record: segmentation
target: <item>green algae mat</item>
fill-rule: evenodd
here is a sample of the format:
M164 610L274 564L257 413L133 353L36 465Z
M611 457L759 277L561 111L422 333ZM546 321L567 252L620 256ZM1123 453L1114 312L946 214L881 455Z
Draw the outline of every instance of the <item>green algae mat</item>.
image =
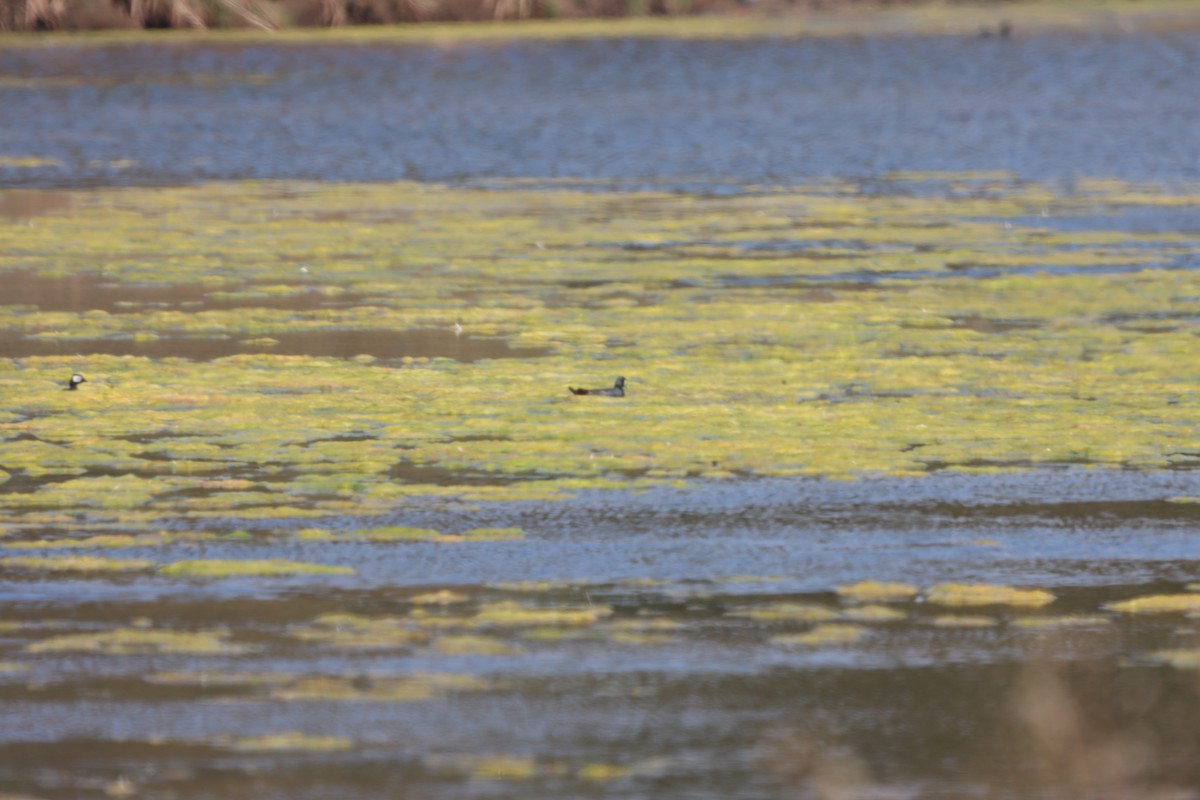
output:
M411 497L554 500L584 489L765 476L856 477L1083 465L1109 469L1164 469L1200 460L1197 430L1200 231L1179 223L1200 204L1200 189L1093 180L1066 187L1023 183L1004 173L891 175L867 192L851 183L754 188L732 196L610 192L584 184L512 183L486 190L410 184L236 183L177 188L7 193L0 229L0 493L11 529L62 524L137 526L165 518L309 518L395 509ZM567 386L609 386L618 375L628 379L625 398L572 397ZM65 386L76 370L88 378L75 392Z

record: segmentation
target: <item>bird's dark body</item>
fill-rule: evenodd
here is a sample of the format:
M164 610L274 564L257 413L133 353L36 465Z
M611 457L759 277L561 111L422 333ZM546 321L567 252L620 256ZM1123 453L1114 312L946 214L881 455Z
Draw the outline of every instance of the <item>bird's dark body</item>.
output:
M592 389L568 387L569 391L574 395L586 395L616 397L624 397L624 393L625 377L618 377L612 387L600 389Z

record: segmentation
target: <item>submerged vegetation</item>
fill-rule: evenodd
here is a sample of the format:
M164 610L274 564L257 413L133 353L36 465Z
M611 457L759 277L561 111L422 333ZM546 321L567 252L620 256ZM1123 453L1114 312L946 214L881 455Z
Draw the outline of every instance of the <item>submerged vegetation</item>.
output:
M1198 242L1194 231L1128 232L1123 215L1200 206L1200 190L1083 180L1068 188L1019 182L1004 174L899 174L875 194L841 181L788 190L764 187L731 197L613 194L571 187L476 190L405 184L346 186L276 183L64 192L67 201L26 224L16 217L0 222L0 282L10 300L0 311L0 437L4 439L3 500L15 524L58 525L68 513L87 527L120 522L123 536L148 536L157 520L312 518L395 508L408 498L553 499L584 489L739 476L922 475L934 470L1000 470L1071 464L1110 468L1171 468L1200 460L1194 417L1197 381L1189 369L1200 313L1192 279ZM311 538L452 542L520 538L520 530L439 531L396 527L325 533L309 524L297 534ZM630 377L625 399L572 398L567 384L604 383L619 373ZM37 303L70 287L105 287L106 308ZM62 391L73 370L89 376L79 391Z

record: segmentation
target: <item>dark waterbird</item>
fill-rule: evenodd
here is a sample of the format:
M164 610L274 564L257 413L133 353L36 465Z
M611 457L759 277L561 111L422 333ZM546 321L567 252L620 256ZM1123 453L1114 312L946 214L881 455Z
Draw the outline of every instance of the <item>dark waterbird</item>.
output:
M69 390L77 390L79 384L86 382L84 376L78 373L75 373L71 375L66 388Z
M574 395L592 395L614 397L624 397L624 393L625 377L618 377L612 387L600 389L591 389L568 387L569 391Z

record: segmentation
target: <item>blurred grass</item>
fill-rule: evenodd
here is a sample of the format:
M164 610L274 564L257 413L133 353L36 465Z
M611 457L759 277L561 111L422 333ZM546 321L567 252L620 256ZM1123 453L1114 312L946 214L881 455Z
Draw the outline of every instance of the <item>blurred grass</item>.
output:
M200 30L221 29L246 33L271 32L271 40L312 41L295 28L354 28L353 39L466 40L503 37L677 36L711 38L919 34L1015 35L1050 30L1174 32L1200 27L1200 5L1188 0L1021 0L1017 2L861 2L854 0L635 0L0 0L0 32L109 31L103 41L124 40L134 31L146 29ZM494 25L500 21L523 21L522 25Z

